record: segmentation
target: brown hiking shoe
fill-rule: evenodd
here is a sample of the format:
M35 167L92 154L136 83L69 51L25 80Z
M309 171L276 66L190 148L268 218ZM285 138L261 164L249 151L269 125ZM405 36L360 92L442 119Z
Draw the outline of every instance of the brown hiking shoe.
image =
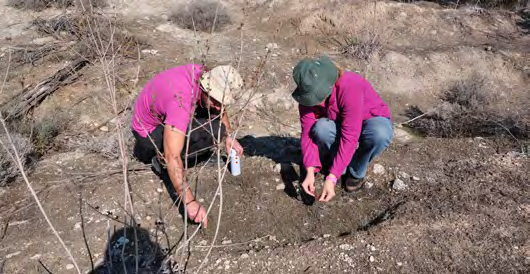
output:
M345 176L346 178L344 181L344 186L346 191L348 192L352 192L359 191L363 186L365 182L364 182L363 178L359 179L349 176Z

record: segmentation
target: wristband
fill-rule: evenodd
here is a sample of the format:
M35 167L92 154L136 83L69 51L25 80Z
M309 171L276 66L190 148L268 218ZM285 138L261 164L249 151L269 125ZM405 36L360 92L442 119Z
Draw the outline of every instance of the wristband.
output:
M329 175L326 177L326 180L332 181L336 186L338 179L337 181L337 177Z

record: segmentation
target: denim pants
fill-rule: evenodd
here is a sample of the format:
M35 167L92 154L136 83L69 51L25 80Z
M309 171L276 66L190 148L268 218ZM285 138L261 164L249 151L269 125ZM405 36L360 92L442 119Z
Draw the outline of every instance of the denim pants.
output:
M369 163L386 149L390 144L394 134L393 126L391 120L385 117L373 117L363 122L362 129L359 139L357 148L353 156L351 161L343 174L349 173L349 175L359 179L365 177ZM341 137L340 130L340 124L336 124L335 121L325 118L319 118L310 131L312 136L319 145L321 158L323 166L329 166L333 160L338 149ZM326 152L331 157L322 157Z

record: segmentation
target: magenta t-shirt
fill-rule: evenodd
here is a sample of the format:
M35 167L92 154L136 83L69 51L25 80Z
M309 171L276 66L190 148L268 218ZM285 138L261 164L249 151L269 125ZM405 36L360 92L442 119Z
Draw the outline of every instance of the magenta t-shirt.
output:
M132 129L138 133L141 137L147 137L147 133L151 133L158 125L171 125L186 134L187 128L191 117L193 108L199 99L201 91L199 87L198 80L202 72L202 66L198 64L188 64L169 69L162 72L153 77L144 87L138 96L137 100L134 107L134 113L132 119Z

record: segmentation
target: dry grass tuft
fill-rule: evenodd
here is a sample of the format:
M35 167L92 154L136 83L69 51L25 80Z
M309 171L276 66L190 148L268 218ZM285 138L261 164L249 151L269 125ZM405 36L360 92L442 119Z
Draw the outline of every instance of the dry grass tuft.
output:
M177 10L170 16L170 20L182 28L191 30L195 30L208 33L212 31L212 26L214 32L219 32L227 26L231 24L231 17L224 6L216 1L196 1L186 7L182 7ZM215 21L215 27L213 26Z
M0 187L5 186L14 181L20 173L17 166L13 161L4 147L0 147ZM30 166L31 162L31 157L35 151L35 150L30 140L22 135L17 133L11 133L11 136L18 153L26 169ZM6 135L0 132L0 138L5 145L10 148L10 143Z
M498 99L493 92L488 89L483 78L479 76L473 76L466 80L457 82L441 96L442 104L435 108L425 113L415 106L408 109L407 115L412 118L423 114L424 116L410 123L409 126L428 136L453 138L458 137L491 136L510 135L519 138L529 138L530 123L527 118L515 111L511 110L499 110L494 108L494 104Z
M376 53L381 49L381 43L378 35L374 34L369 34L362 38L358 38L353 36L349 36L344 39L345 41L338 44L338 49L341 55L345 57L367 61Z
M27 10L40 11L49 8L66 8L74 6L80 8L84 7L85 9L92 8L103 7L107 6L107 2L104 0L8 0L6 5L21 9Z

